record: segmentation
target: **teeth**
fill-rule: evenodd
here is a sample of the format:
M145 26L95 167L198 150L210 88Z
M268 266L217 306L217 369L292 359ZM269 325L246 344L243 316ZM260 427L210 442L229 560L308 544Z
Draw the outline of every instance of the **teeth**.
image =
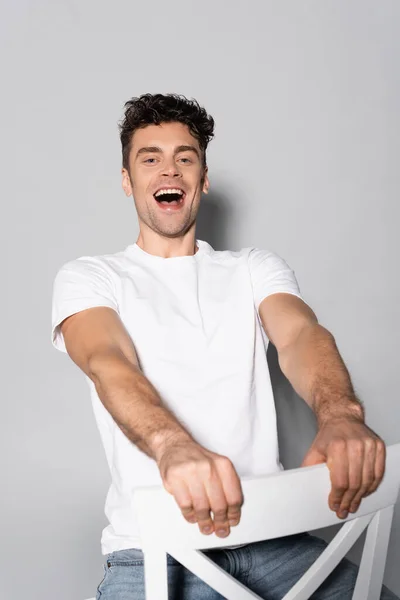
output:
M164 194L176 194L183 195L183 191L177 188L172 188L174 189L162 189L158 191L155 195L157 197Z

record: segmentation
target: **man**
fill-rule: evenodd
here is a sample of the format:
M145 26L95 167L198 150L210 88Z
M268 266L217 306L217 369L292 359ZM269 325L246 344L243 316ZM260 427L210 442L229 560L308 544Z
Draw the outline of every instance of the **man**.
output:
M317 415L318 433L302 465L327 462L333 483L328 505L341 519L358 509L362 498L376 490L382 480L385 462L385 444L364 422L364 413L330 332L319 324L313 311L302 299L294 273L283 259L273 252L249 247L238 252L215 252L208 243L195 238L196 218L202 196L209 188L206 148L213 135L214 121L198 103L176 95L147 94L127 101L120 129L123 156L122 185L126 195L134 198L140 229L138 241L117 254L78 258L64 265L56 275L53 298L53 344L68 354L87 376L95 414L112 476L105 509L110 524L103 530L102 551L106 556L105 573L96 597L105 600L144 599L143 555L136 521L130 506L134 487L162 484L175 499L185 519L199 527L203 534L225 538L239 522L243 497L239 477L280 471L275 412L265 348L270 340L276 346L282 371ZM271 599L281 598L323 550L325 543L307 534L238 547L208 551L209 556L260 596ZM221 597L169 556L170 598L215 599ZM357 568L345 560L313 597L320 599L351 599ZM386 588L381 598L395 598Z

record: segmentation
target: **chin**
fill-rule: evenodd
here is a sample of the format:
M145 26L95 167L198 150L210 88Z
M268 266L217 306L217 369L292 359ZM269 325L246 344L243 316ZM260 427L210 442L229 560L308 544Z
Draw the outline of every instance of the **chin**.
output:
M171 238L175 238L184 236L190 228L192 224L185 223L166 226L164 222L163 224L156 224L153 230L157 233L163 236Z
M165 237L171 238L177 238L182 237L186 234L187 230L187 228L180 229L163 230L159 230L158 234L159 233Z

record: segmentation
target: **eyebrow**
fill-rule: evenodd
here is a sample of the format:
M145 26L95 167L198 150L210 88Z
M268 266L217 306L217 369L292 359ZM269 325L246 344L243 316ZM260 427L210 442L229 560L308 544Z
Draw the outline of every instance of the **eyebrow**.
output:
M175 148L174 155L175 155L181 152L187 151L191 151L193 152L200 158L199 152L198 151L196 147L192 145L180 145ZM146 146L148 147L143 147L138 150L136 157L137 157L142 154L149 153L161 153L163 152L161 148L156 146Z

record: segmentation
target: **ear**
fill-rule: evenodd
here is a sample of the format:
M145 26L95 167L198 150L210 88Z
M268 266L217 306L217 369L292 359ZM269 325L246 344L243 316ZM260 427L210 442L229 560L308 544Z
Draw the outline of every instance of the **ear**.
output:
M210 185L208 177L208 167L205 167L204 172L203 178L204 178L202 191L204 192L202 193L208 194L209 189Z
M132 190L130 178L128 171L124 168L123 167L121 171L122 175L122 187L126 195L127 196L133 195L132 194Z

